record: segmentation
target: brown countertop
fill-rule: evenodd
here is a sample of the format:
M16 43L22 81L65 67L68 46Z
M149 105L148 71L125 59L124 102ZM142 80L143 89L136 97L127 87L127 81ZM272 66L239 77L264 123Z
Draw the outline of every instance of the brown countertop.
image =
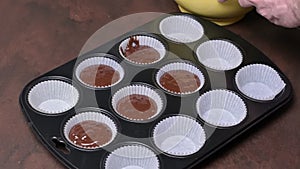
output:
M125 15L140 12L174 12L179 11L173 1L159 0L124 0L120 1L112 0L59 0L55 1L47 0L0 0L0 102L1 106L0 115L0 134L1 139L0 154L0 169L59 169L65 167L49 153L32 133L19 106L18 97L23 87L32 79L74 58L79 53L82 46L89 36L102 26L111 21ZM255 12L251 12L240 22L225 28L234 32L251 43L267 55L289 78L294 88L294 98L289 107L278 111L278 115L271 118L228 148L219 153L202 166L207 169L225 168L236 169L240 168L249 169L259 168L270 169L295 169L300 167L300 103L299 98L300 84L298 71L300 67L300 56L299 52L300 42L300 29L287 29L273 25Z

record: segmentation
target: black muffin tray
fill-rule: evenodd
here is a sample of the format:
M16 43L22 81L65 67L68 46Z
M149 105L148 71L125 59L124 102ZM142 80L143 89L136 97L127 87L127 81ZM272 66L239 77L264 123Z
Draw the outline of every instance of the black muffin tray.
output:
M195 42L183 44L169 40L159 33L159 25L161 20L169 15L165 15L116 38L107 43L72 60L34 79L25 86L19 98L21 108L28 121L29 126L32 128L37 137L52 154L68 168L80 168L97 169L104 168L106 158L110 152L123 145L138 144L144 145L156 153L158 158L161 169L177 169L199 167L205 159L211 156L219 150L235 140L241 135L250 129L254 128L258 123L276 113L277 110L287 104L292 98L292 87L288 79L272 61L260 51L252 45L237 35L221 27L210 22L188 14L175 13L174 15L182 15L190 17L199 22L203 27L205 36ZM191 155L180 157L176 157L162 152L155 146L151 137L153 129L158 122L167 117L178 114L179 112L185 116L191 116L197 120L202 126L207 136L209 135L203 147L198 151ZM119 132L114 140L107 146L93 150L85 150L74 146L68 142L63 133L63 128L68 119L81 112L92 111L101 112L112 118L116 123ZM163 97L165 104L163 112L156 118L148 122L138 123L131 122L122 118L115 113L110 103L112 96L117 90L131 84L146 84L155 87ZM230 127L218 127L208 124L197 115L195 105L197 98L204 93L213 89L229 89L242 98L246 105L247 109L247 115L245 119L237 125ZM235 75L239 69L247 65L258 63L268 65L276 70L286 85L284 89L272 100L268 101L256 101L246 96L238 90L234 79ZM39 83L48 80L58 80L72 84L79 92L79 100L76 106L65 112L58 114L51 115L40 112L33 108L29 103L28 98L28 94L32 87ZM159 69L166 64L176 61L191 63L201 70L205 78L205 84L198 92L182 96L175 95L164 91L155 81L155 75ZM125 78L119 83L110 88L104 89L93 89L82 84L75 78L74 73L76 67L82 60L96 56L111 58L120 62L125 71ZM199 44L212 39L219 39L229 41L238 47L241 51L243 55L243 61L238 67L232 70L224 71L215 71L206 67L198 61L194 51ZM130 63L121 57L119 51L119 45L124 39L134 35L144 35L156 38L164 44L168 52L162 60L152 65L144 65L142 66Z

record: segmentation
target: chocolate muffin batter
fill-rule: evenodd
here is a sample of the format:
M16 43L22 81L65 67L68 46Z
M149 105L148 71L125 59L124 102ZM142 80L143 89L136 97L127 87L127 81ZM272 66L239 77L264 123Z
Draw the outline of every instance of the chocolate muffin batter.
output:
M133 95L130 95L120 99L117 104L117 112L121 115L128 118L128 119L145 120L149 119L155 115L157 111L157 105L153 99L147 96L143 95L135 94L131 94Z
M109 142L112 138L112 132L110 128L106 124L90 120L86 120L88 121L84 121L77 124L72 127L69 133L69 139L75 144L85 148L91 148L100 146L105 144Z
M80 79L85 83L94 86L100 87L107 86L111 85L115 83L120 79L120 75L118 71L115 71L115 69L109 66L100 64L101 65L92 65L83 69L83 70L80 74Z
M158 60L160 57L160 56L159 52L155 49L149 46L144 45L140 45L140 43L136 36L132 36L134 37L130 37L129 41L124 51L122 47L121 48L122 54L128 59L134 62L141 63L151 63Z
M196 90L200 85L200 80L198 76L188 71L184 70L173 70L166 72L160 77L159 81L162 86L167 89L173 92L182 93L188 92L192 92Z

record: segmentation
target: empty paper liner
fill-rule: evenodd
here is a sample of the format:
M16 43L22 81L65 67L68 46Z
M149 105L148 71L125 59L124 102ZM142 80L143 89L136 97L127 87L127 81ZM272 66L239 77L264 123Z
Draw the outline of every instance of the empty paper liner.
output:
M227 41L223 40L210 40L200 44L196 51L196 54L199 61L201 63L205 66L212 69L219 71L224 71L233 69L237 67L241 64L243 59L242 54L238 48L233 44Z
M253 64L251 65L247 65L237 72L235 79L236 84L239 90L247 96L254 99L263 101L270 100L274 99L284 88L286 85L279 75L274 69L269 66L262 64Z
M123 146L111 152L107 158L105 162L105 169L158 169L160 168L159 161L156 155L153 151L146 147L138 144L135 144L131 145Z
M168 39L177 42L183 43L187 43L194 42L198 40L203 36L204 32L202 25L198 22L192 18L185 16L171 16L164 18L160 23L159 27L160 31L160 33Z
M75 87L74 87L70 84L62 81L54 80L47 80L49 81L44 81L35 85L30 91L28 95L28 101L31 106L38 111L43 113L52 114L56 114L65 112L75 106L79 98L79 93Z
M153 137L155 145L162 151L171 155L178 156L183 156L190 155L200 150L204 144L206 139L205 133L203 129L199 123L195 120L191 118L183 116L173 116L163 120L156 125L153 132Z
M227 90L213 90L206 93L205 93L199 97L196 103L196 107L198 115L206 122L213 125L223 127L227 127L236 125L243 121L247 114L247 111L246 106L242 99L237 95L231 91Z

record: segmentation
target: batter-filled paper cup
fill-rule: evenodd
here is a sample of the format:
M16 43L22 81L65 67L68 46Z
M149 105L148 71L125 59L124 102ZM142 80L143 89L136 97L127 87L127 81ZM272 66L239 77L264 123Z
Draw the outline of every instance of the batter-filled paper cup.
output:
M281 78L276 70L269 66L262 64L251 64L253 65L248 65L240 69L237 73L235 77L235 81L238 88L242 93L251 98L257 100L265 101L269 100L273 100L285 87L285 83Z
M132 85L122 88L115 93L112 98L112 106L115 111L121 116L131 121L140 122L148 121L158 116L161 112L163 108L163 101L161 97L156 91L149 87L145 85Z
M200 124L195 120L191 118L183 116L171 116L159 122L155 127L153 131L153 139L156 146L162 151L168 154L176 156L185 156L193 154L199 151L205 143L206 139L206 136L204 131Z
M197 21L196 20L191 18L192 17L184 16L174 15L163 19L160 23L159 26L160 31L163 36L170 40L181 43L187 43L194 42L198 40L203 36L204 32L202 25Z
M31 106L36 110L43 113L50 114L56 114L65 112L69 110L74 107L77 103L79 99L79 93L77 89L70 84L62 81L56 80L48 80L39 83L34 86L33 87L29 92L28 97L28 101Z
M159 160L153 151L146 147L141 145L127 145L129 146L124 146L117 149L110 153L105 162L105 169L160 169Z
M199 45L199 46L196 50L196 54L199 61L200 62L205 66L212 69L219 71L231 70L237 67L242 63L243 59L242 53L240 51L235 45L227 41L223 40L211 40L203 43Z
M117 127L115 123L112 119L105 115L99 112L94 112L84 112L76 115L69 119L66 123L63 130L64 135L68 142L77 147L80 148L89 150L98 148L103 147L111 143L115 138L117 134Z
M247 109L245 104L243 100L237 95L231 91L227 90L218 89L216 90L212 90L205 93L199 97L196 103L196 107L198 115L206 122L213 125L223 127L227 127L234 126L242 122L245 118L247 114Z
M123 79L124 75L124 70L120 64L112 59L104 57L94 57L83 60L76 68L75 75L78 80L85 85L90 87L99 88L105 88L110 87L117 84Z
M190 64L186 63L178 62L174 62L176 63L171 63L164 66L157 72L156 77L156 81L159 86L163 89L173 94L181 95L185 95L197 92L198 91L202 88L205 82L205 80L204 76L200 70L196 67Z
M157 39L156 38L144 35L134 35L130 37L121 42L121 43L119 47L119 52L122 57L128 61L133 63L136 64L146 65L147 64L153 64L158 62L163 59L166 54L166 49L163 43Z

